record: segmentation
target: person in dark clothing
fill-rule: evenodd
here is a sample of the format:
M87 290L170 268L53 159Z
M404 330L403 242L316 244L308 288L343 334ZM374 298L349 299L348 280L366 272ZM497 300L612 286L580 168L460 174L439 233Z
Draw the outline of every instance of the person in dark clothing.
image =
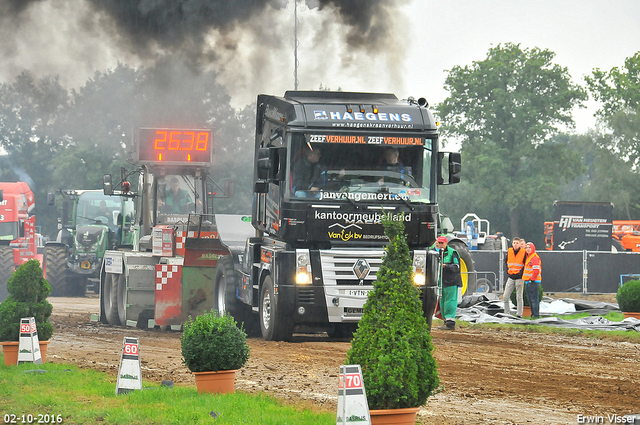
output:
M436 239L435 249L439 251L442 265L441 283L442 293L440 300L440 307L441 315L446 325L437 328L441 330L455 330L455 319L458 302L458 288L462 286L462 281L460 271L460 257L457 251L448 245L446 237L441 236Z
M296 196L306 196L306 191L310 191L316 193L324 186L324 181L325 177L323 169L319 162L321 155L321 150L317 147L312 149L308 146L304 146L303 155L294 165L293 170L293 190Z
M518 237L514 237L512 243L512 247L508 249L505 261L508 276L505 287L503 296L504 306L504 312L510 315L510 297L515 287L516 292L517 310L517 316L522 318L523 312L523 303L524 281L522 277L524 269L525 252L524 241Z

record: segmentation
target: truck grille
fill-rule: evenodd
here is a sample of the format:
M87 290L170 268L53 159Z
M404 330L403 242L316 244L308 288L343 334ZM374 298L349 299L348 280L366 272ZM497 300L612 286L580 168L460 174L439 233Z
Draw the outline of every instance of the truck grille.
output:
M364 280L364 285L372 285L376 278L376 274L381 265L384 251L380 250L331 249L333 250L320 250L321 261L324 284L327 286L359 286L360 282L353 269L358 260L364 259L370 267L369 273Z

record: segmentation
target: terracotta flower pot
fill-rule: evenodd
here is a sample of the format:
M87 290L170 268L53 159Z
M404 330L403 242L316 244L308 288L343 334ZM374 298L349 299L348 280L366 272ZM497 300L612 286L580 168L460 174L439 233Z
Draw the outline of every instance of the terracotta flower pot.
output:
M211 372L193 372L196 382L196 386L199 393L234 393L235 374L237 370L223 370L225 371Z
M15 341L5 341L0 343L3 348L4 362L6 366L17 365L18 354L19 342Z
M627 318L632 317L640 320L640 312L623 312L624 316L624 318Z
M370 410L371 421L372 425L387 425L391 424L404 425L415 425L416 421L416 415L419 410L419 406L418 408L387 409L377 410Z
M3 342L0 342L3 348L4 362L7 366L13 365L17 365L18 360L19 342L15 341L7 341ZM41 356L43 363L46 363L46 356L48 345L51 341L39 341L39 345L41 353Z
M529 306L523 306L523 317L531 317L531 307Z

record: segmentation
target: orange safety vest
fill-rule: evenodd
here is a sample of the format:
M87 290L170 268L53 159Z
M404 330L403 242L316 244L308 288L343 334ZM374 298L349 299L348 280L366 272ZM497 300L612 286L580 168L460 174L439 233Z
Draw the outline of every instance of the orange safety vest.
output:
M524 267L524 261L526 253L525 249L521 248L516 255L514 250L512 246L508 251L507 258L508 274L515 275L519 273Z
M533 270L536 269L539 271L538 275L536 278L536 282L541 281L541 262L540 258L536 252L527 258L526 261L523 274L523 280L526 281L530 280L533 275ZM532 264L532 258L538 258L537 264Z

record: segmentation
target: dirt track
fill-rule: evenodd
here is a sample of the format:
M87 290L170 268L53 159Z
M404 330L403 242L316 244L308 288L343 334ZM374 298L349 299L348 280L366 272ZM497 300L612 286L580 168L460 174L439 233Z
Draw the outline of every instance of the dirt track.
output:
M578 424L578 415L603 417L607 424L607 415L640 413L640 345L635 344L593 340L587 338L544 335L514 331L487 331L471 327L451 332L433 330L433 337L440 376L444 391L429 399L419 414L419 424ZM56 328L47 355L48 361L71 363L112 373L115 382L124 335L139 337L144 381L155 382L168 379L182 385L195 385L193 378L181 361L179 332L114 328L90 320L90 314L99 312L98 299L95 295L91 298L49 298L54 307L51 320ZM350 343L332 340L322 334L295 336L293 343L267 342L260 339L250 339L251 358L236 378L236 389L246 392L263 391L284 399L306 403L312 408L335 412L339 366L344 362Z

